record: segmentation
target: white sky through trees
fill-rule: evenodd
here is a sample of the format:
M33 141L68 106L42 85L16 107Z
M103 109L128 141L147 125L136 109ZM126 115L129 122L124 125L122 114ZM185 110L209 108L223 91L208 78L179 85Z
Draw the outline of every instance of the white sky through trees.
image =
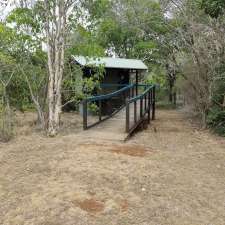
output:
M7 15L14 9L19 6L30 6L34 4L35 2L35 0L0 0L0 19L1 21L4 20Z

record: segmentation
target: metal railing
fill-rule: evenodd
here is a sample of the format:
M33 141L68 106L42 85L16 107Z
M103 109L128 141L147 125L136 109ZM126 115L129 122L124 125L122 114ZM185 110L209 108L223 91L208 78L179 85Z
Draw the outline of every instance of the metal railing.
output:
M155 118L155 85L141 85L145 87L145 89L143 93L130 99L126 99L126 133L127 133L131 134L146 118L149 124L151 119L154 120ZM147 114L147 119L146 117Z
M118 90L108 94L106 94L90 97L84 100L83 101L83 129L85 130L90 128L110 118L117 113L123 108L125 107L127 98L134 97L136 84L126 85L113 85L109 84L107 85L102 86L105 87L118 87L118 88L122 87L122 88ZM97 121L93 121L89 122L88 123L89 109L90 104L94 104L97 108L96 114L95 117L97 117ZM112 101L116 102L117 99L119 101L118 106L112 106ZM103 104L105 104L106 108L105 106L104 108L108 109L108 112L106 113L103 112Z

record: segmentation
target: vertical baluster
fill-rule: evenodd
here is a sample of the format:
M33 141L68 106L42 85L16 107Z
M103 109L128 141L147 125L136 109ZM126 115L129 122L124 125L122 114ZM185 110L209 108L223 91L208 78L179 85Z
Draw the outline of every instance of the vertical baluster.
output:
M129 126L130 118L130 108L129 101L127 98L126 103L126 132L129 133L130 125Z
M135 99L134 104L134 121L136 125L137 119L137 101Z
M151 117L151 88L148 93L148 123L150 123Z
M140 103L140 120L142 118L143 114L143 98L141 96Z
M155 86L153 87L152 100L152 118L154 121L155 117Z
M87 99L83 100L83 129L86 130L87 128L87 100L85 100Z
M102 100L99 100L99 121L103 120L102 119Z
M144 97L145 101L145 112L146 114L147 104L147 95L146 93Z

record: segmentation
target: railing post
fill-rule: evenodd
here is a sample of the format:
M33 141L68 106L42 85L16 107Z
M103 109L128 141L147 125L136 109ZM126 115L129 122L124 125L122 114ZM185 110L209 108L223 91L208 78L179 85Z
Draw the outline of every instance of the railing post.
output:
M85 100L87 99L83 100L83 129L86 130L87 128L87 100Z
M153 100L152 105L152 119L155 120L155 85L153 88L153 97L152 102Z
M102 102L103 101L99 100L99 121L103 120L102 119Z
M134 121L136 125L137 119L137 101L135 99L134 104Z
M150 125L151 117L151 88L148 93L148 122Z
M130 110L129 103L129 99L126 99L126 133L129 133L130 125L129 126L130 118Z
M132 99L134 96L134 85L132 88Z
M145 108L144 106L145 112L146 114L147 104L147 94L145 94L144 98L145 104L144 102Z
M140 120L142 118L143 114L143 98L141 96L140 101Z
M136 70L136 97L138 94L138 70Z
M127 96L130 100L131 93L131 89L129 88L127 92Z

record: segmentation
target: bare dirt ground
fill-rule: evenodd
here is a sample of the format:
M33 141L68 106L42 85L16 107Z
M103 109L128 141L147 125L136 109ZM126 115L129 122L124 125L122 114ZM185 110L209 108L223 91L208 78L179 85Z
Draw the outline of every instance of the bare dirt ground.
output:
M0 145L0 224L9 225L133 225L225 225L225 139L215 136L207 131L202 131L195 127L182 112L164 110L157 112L157 119L148 130L138 134L126 143L96 139L85 138L81 130L82 126L78 115L68 114L64 115L62 134L54 139L45 138L38 130L34 129L33 117L27 114L17 116L18 126L16 138L9 143Z

